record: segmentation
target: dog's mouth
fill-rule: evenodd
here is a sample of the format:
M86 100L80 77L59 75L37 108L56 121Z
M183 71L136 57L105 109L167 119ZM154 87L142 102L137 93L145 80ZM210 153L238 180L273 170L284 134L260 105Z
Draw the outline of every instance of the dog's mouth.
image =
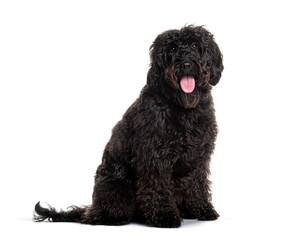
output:
M185 76L183 76L180 81L180 86L183 92L184 91L186 93L192 93L194 91L195 87L195 80L193 76L187 75Z

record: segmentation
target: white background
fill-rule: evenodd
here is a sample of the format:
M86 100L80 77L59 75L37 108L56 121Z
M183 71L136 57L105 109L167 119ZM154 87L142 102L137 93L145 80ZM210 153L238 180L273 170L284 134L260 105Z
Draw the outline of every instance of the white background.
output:
M299 96L298 81L298 58L299 54L298 9L295 1L190 1L186 0L116 1L10 1L0 1L0 177L1 207L0 222L2 239L155 239L162 237L169 239L252 239L298 239L298 201L299 122L298 111ZM225 69L222 78L213 91L219 128L219 135L212 161L213 203L221 216L219 220L211 222L185 221L180 229L157 229L135 224L120 227L88 226L72 223L33 223L31 219L34 205L39 200L47 202L59 209L75 204L79 205L90 204L95 171L100 162L103 149L110 136L111 129L130 105L138 96L146 81L149 59L148 49L155 37L164 30L181 27L187 24L205 25L214 35L223 53Z

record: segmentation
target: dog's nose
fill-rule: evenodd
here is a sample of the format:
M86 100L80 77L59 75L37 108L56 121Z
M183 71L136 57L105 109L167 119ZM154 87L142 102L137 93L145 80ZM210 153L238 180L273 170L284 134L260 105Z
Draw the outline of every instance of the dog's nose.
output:
M189 69L190 67L190 63L188 62L185 63L181 65L183 66L181 66L183 70L184 69Z

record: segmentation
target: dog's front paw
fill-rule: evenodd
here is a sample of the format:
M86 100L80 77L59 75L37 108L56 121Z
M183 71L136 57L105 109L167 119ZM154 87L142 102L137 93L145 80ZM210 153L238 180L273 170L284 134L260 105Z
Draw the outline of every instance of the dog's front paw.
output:
M148 222L148 224L155 227L168 228L176 228L180 226L181 224L182 219L181 218L176 211L160 211L158 212L157 212L152 216L151 221Z
M198 220L216 220L219 216L219 215L213 207L209 208L206 208L202 210L199 217L198 216Z

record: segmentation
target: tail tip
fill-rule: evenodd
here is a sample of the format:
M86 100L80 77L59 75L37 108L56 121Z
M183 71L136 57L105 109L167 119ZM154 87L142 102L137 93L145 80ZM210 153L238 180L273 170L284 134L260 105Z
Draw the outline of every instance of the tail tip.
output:
M35 210L33 216L33 221L37 222L41 222L42 221L47 220L51 221L52 214L51 213L52 209L50 205L47 206L49 206L49 210L48 208L41 207L40 202L40 200L35 206Z

